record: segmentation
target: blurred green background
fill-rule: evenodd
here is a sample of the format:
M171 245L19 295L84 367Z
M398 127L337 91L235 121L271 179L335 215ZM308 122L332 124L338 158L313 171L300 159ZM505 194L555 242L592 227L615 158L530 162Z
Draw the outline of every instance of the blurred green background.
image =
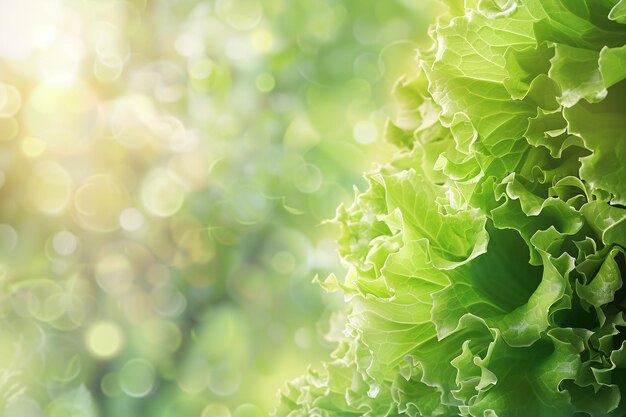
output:
M389 92L395 80L414 63L414 49L427 38L427 26L439 12L429 0L0 0L0 415L5 417L144 416L252 417L267 415L283 382L304 372L309 363L326 358L333 344L325 339L330 315L340 309L341 301L322 293L311 278L342 270L334 251L335 231L321 221L333 217L337 205L351 199L353 183L362 187L361 172L391 154L382 140L384 122L393 109Z

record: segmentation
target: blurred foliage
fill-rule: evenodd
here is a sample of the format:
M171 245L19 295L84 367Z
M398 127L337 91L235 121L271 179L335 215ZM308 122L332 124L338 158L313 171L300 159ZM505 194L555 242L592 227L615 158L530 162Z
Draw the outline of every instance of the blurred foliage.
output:
M385 119L391 110L387 103L392 82L411 65L417 40L426 38L426 24L439 12L423 0L214 0L0 0L0 414L7 417L138 416L252 417L266 415L282 382L303 372L307 364L327 355L326 324L339 300L323 297L311 277L338 269L331 232L320 221L333 216L336 205L350 199L352 184L361 184L360 173L389 151L380 140Z

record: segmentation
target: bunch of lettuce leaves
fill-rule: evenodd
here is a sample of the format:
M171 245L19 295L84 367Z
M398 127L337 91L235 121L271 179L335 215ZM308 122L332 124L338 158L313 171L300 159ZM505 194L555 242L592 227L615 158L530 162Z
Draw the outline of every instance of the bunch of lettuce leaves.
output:
M387 138L399 148L394 160L365 175L370 186L349 207L341 206L335 220L340 226L339 251L349 271L343 281L332 276L321 283L326 290L343 292L349 308L341 341L331 360L285 386L275 416L331 417L340 416L447 416L501 417L620 416L626 415L626 290L621 279L625 271L626 215L626 0L449 0L448 11L432 29L433 47L418 54L420 71L400 79L395 90L400 109L398 117L387 125Z

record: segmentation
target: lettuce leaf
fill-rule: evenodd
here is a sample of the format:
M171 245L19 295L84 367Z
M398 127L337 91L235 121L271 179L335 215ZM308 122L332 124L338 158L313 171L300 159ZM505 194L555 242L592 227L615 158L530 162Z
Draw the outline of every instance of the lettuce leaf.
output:
M332 358L286 386L275 412L275 416L423 416L521 417L622 416L626 411L626 293L623 287L626 240L626 12L624 0L448 0L449 11L432 28L433 47L419 53L419 70L404 76L393 91L399 106L398 118L387 123L386 138L398 148L395 158L366 176L370 187L356 195L353 205L339 208L335 222L340 226L339 251L348 270L345 280L329 277L322 286L345 295L348 318L343 339Z

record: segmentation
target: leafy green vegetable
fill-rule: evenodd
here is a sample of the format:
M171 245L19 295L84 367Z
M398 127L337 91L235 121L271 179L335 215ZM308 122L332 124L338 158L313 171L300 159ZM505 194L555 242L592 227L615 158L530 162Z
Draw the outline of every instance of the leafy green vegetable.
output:
M394 90L400 109L397 120L388 122L387 139L399 148L393 161L366 175L370 188L357 195L351 207L340 207L335 221L340 225L339 251L349 272L342 282L332 276L321 284L326 290L344 293L348 307L344 336L331 361L287 385L275 414L279 416L453 416L496 417L622 416L626 411L626 305L622 280L626 242L626 10L624 0L465 0L448 0L449 12L432 28L433 47L419 54L419 72L402 77Z

